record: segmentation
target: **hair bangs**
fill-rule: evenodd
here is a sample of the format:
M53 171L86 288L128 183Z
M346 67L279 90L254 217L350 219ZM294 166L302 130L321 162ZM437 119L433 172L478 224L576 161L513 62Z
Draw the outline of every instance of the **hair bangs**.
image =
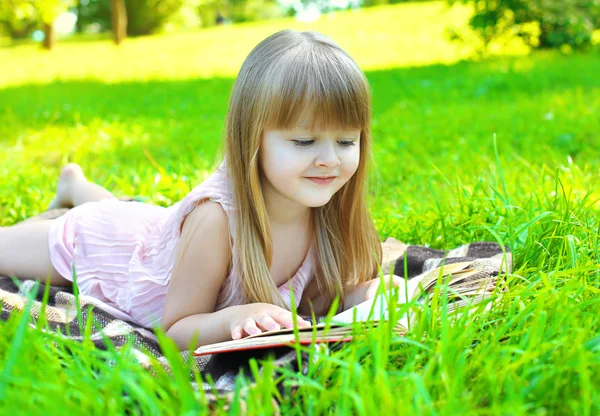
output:
M365 130L370 124L370 94L368 84L361 71L351 59L339 54L332 54L327 48L314 48L305 53L297 53L294 57L283 61L283 67L277 70L277 74L281 74L276 80L271 79L271 84L268 90L265 127L270 129L283 130L301 129L311 131L342 130Z

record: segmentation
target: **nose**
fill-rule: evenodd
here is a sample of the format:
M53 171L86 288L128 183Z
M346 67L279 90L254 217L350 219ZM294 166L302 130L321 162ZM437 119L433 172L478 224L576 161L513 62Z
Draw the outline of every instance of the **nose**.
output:
M314 164L319 167L331 168L335 168L341 163L336 151L335 147L335 143L331 143L330 141L325 141L321 147L319 154Z

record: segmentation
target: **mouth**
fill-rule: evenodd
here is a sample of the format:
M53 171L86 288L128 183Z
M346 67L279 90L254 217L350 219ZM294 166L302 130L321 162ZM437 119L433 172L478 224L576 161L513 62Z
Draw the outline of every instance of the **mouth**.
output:
M317 184L328 184L330 183L338 177L335 176L330 176L326 177L304 177L307 179Z

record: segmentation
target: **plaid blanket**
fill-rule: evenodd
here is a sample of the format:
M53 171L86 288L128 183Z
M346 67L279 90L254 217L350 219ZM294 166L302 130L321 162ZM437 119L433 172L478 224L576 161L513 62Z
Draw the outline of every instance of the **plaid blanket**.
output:
M493 277L500 273L512 270L510 251L505 247L507 264L502 263L504 255L502 247L496 243L486 242L476 242L464 245L449 251L436 250L421 246L408 246L390 237L382 243L383 254L382 269L386 275L391 269L397 276L404 276L405 259L408 270L408 279L437 267L445 257L446 264L477 259L484 276ZM251 377L249 362L251 358L262 359L268 356L273 357L275 367L285 367L307 374L309 355L303 352L299 363L295 351L284 347L271 349L202 356L193 356L191 351L180 352L183 363L191 362L205 379L209 374L214 382L214 386L204 381L201 386L194 381L193 374L190 368L190 381L196 389L203 389L209 401L214 403L218 400L230 400L233 396L235 380L242 370L247 377ZM140 364L150 370L150 361L146 354L156 357L168 371L169 366L168 361L163 355L155 333L150 329L119 319L111 314L109 307L96 299L79 294L79 303L84 323L92 315L93 326L91 338L97 348L106 349L106 339L117 349L131 341ZM0 276L0 297L3 303L1 319L7 320L12 310L23 310L29 297L34 300L30 311L32 327L41 313L44 287L31 280L20 281ZM46 315L50 329L66 334L66 326L70 328L70 339L81 340L83 335L77 319L76 299L71 288L51 286L49 299L46 309ZM54 218L65 213L67 209L57 209L28 219L23 222ZM279 392L284 393L282 385Z

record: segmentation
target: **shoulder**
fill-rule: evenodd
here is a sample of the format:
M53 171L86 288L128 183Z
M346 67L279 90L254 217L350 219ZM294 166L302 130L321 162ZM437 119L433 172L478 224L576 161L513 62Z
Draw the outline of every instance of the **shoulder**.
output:
M209 217L215 220L220 220L221 224L226 223L227 216L231 215L233 206L233 196L230 185L226 179L226 175L222 168L219 168L208 177L201 183L197 185L190 191L180 201L173 205L170 213L171 222L181 232L184 224L189 217L193 220L198 220L204 217Z
M199 227L199 226L211 224L210 228L216 231L228 231L228 214L220 203L209 199L205 198L196 202L194 207L184 217L180 224L180 230L183 236L184 229L190 230L190 229Z
M208 200L199 201L186 217L183 222L183 228L188 222L188 228L191 226L198 225L203 222L210 223L217 227L224 228L228 228L228 220L227 213L219 202Z
M231 240L229 228L228 215L220 203L211 200L207 200L200 203L187 215L182 224L181 235L180 240L178 245L180 254L187 246L193 247L195 255L199 255L198 251L207 252L211 252L222 260L231 260L232 251L231 244Z

